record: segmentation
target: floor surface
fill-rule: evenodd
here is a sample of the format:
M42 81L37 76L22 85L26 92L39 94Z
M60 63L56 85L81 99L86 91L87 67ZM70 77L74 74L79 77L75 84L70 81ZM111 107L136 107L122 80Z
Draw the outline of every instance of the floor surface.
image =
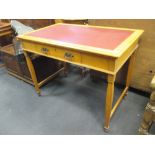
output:
M6 135L10 134L19 135L33 134L38 135L42 134L45 135L53 135L57 134L64 135L68 134L71 135L85 135L96 134L94 135L110 134L114 135L115 134L138 134L138 130L143 113L146 105L148 101L148 98L130 91L122 102L111 121L110 128L111 129L109 133L105 133L103 130L105 97L106 89L106 82L93 83L88 74L86 78L81 79L79 73L75 70L70 73L67 78L61 76L52 81L46 85L41 89L42 93L42 97L38 97L32 85L30 85L18 79L7 74L6 70L2 67L0 70L0 135ZM116 87L115 92L115 99L120 95L121 89Z

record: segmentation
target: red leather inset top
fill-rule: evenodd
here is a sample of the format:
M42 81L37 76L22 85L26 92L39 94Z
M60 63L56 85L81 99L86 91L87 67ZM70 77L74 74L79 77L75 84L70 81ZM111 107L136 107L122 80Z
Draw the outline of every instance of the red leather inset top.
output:
M77 44L89 46L93 47L106 49L113 50L119 45L134 32L130 30L122 30L103 28L89 27L85 26L67 25L64 24L60 25L56 25L45 28L38 31L33 32L27 35L37 37L54 40L56 41L60 41L64 42Z

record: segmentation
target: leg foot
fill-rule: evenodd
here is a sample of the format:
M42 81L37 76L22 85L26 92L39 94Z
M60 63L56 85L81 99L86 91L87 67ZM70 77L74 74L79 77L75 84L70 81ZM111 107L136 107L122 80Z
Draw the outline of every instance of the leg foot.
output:
M149 135L148 130L144 130L143 128L139 128L139 130L138 130L140 135Z
M110 129L109 127L107 128L108 127L104 127L104 132L109 133Z
M128 94L128 92L126 92L125 95L126 97Z
M41 96L41 92L40 93L39 91L38 96Z

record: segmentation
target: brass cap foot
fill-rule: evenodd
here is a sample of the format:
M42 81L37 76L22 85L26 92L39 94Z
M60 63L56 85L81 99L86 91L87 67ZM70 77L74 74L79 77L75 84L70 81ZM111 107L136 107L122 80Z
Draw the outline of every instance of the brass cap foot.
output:
M109 133L110 129L109 127L107 128L108 127L104 127L104 132Z

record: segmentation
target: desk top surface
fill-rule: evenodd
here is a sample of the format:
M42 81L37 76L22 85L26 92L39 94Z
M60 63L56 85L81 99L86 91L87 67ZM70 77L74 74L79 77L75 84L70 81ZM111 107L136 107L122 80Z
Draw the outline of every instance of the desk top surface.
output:
M82 48L80 49L91 51L91 50L98 51L105 53L105 51L110 53L114 55L116 54L116 50L119 46L131 39L136 30L132 29L115 28L105 27L89 26L85 25L65 24L56 24L34 31L33 31L24 35L22 36L24 37L18 37L21 38L31 40L35 40L35 39L42 42L47 41L55 44L56 45L58 44L66 47L71 46L75 49Z

